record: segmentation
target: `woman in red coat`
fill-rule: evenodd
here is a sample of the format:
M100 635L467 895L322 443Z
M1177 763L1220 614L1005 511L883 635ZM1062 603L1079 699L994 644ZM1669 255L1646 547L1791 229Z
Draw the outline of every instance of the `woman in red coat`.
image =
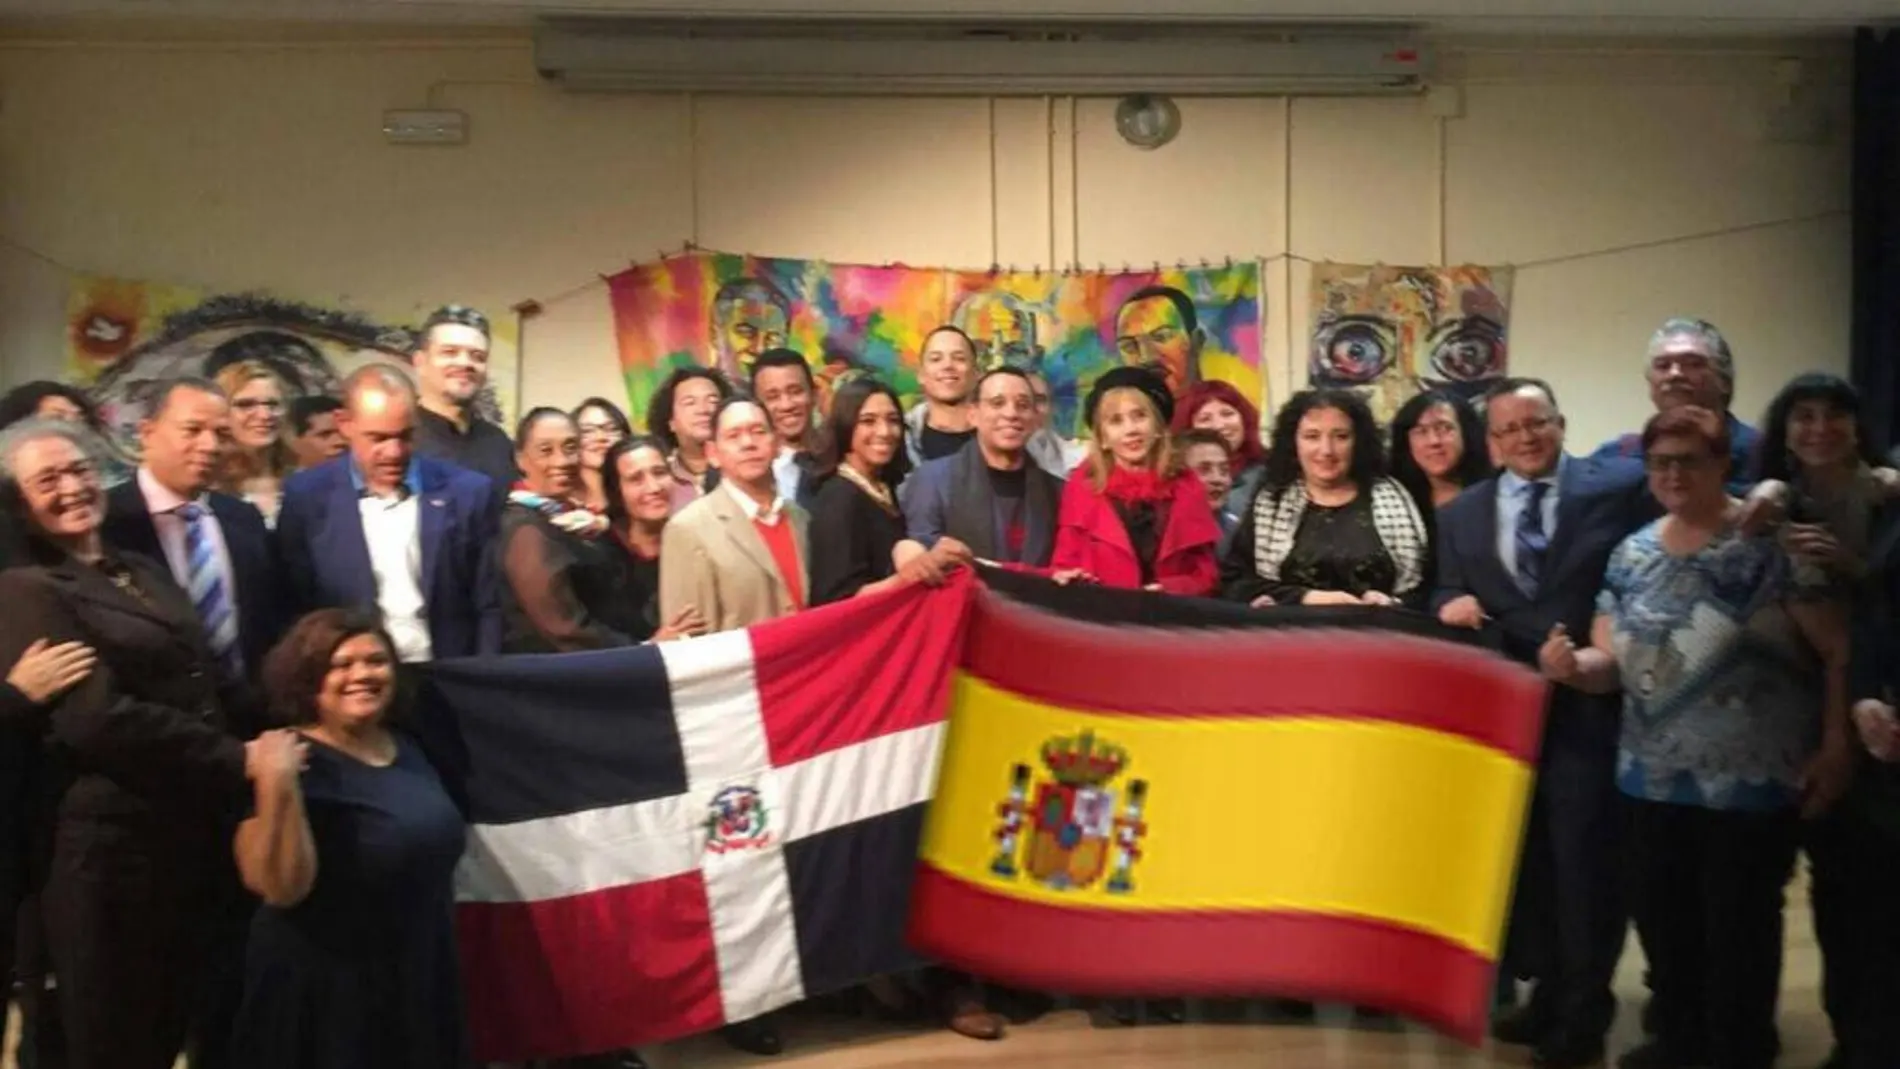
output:
M1070 475L1060 504L1052 567L1057 582L1084 581L1191 596L1211 596L1219 581L1217 545L1221 534L1199 477L1182 467L1172 448L1167 430L1174 404L1165 382L1144 368L1119 367L1101 376L1086 398L1085 415L1092 432L1088 458Z

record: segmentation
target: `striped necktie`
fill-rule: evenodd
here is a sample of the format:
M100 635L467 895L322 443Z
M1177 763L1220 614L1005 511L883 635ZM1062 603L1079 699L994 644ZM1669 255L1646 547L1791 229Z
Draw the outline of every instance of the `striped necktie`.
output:
M174 511L186 524L187 591L205 631L212 652L232 679L242 678L242 655L238 647L238 625L226 579L221 569L208 511L198 504L188 503Z
M1545 482L1530 482L1524 489L1525 504L1518 518L1515 533L1515 561L1518 584L1527 597L1535 597L1539 588L1548 540L1543 517L1542 502L1549 487Z

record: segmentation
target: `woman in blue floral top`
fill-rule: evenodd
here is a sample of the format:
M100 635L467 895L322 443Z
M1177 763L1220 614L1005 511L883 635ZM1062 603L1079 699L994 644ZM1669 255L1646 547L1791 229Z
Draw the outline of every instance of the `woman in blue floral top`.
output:
M1657 1006L1656 1039L1622 1059L1624 1069L1706 1066L1710 1069L1770 1069L1778 1050L1775 1018L1783 945L1783 897L1801 837L1801 821L1824 813L1845 790L1853 765L1847 705L1848 628L1840 605L1797 583L1788 559L1772 537L1749 537L1737 530L1741 505L1724 489L1731 457L1728 430L1719 416L1697 408L1676 408L1654 416L1642 434L1651 492L1668 514L1626 539L1611 556L1588 648L1579 649L1561 629L1553 631L1540 654L1545 676L1587 689L1625 693L1617 778L1630 803L1630 883L1636 920L1650 959Z

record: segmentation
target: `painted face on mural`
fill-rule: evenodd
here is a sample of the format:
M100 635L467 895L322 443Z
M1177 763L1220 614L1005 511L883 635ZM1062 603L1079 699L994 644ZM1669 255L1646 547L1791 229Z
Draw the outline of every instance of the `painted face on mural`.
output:
M1150 367L1164 375L1173 393L1178 396L1199 379L1198 357L1201 344L1201 334L1190 313L1184 314L1181 307L1188 300L1175 289L1159 293L1143 293L1125 303L1118 312L1116 322L1116 345L1124 365Z
M1322 264L1314 278L1315 311L1308 370L1312 386L1355 389L1365 395L1377 418L1387 422L1404 401L1423 389L1442 388L1462 397L1477 397L1486 382L1504 375L1507 369L1503 288L1507 283L1485 268L1355 268Z
M1033 366L1043 354L1036 341L1034 314L1008 294L985 292L971 295L956 312L955 321L970 337L974 344L977 367L983 371L1005 365L1023 367Z
M718 368L729 376L738 380L748 379L753 361L768 349L784 347L788 339L789 317L784 307L757 294L747 293L728 301L716 302L713 326L713 345Z

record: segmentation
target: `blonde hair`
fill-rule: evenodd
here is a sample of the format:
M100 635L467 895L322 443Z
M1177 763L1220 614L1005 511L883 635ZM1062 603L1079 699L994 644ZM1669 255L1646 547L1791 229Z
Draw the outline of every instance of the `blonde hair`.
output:
M296 469L295 455L289 440L289 419L281 419L277 439L257 454L241 449L233 449L228 455L218 481L222 490L231 493L240 493L244 480L266 474L281 479ZM251 382L266 379L276 383L287 414L290 399L283 378L264 362L256 360L244 360L228 365L219 371L214 381L233 405L239 392Z
M1181 459L1174 448L1169 427L1148 394L1137 388L1124 386L1111 389L1103 394L1095 409L1096 417L1094 425L1090 427L1087 464L1091 481L1098 491L1105 488L1115 460L1102 446L1102 422L1111 404L1124 397L1134 398L1148 414L1155 430L1155 437L1143 464L1163 479L1172 479L1181 470Z

